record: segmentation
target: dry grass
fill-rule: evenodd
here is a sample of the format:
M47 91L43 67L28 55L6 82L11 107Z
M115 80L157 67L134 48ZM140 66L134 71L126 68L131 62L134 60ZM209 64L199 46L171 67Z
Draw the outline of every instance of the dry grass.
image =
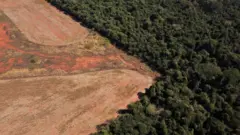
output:
M19 78L24 77L28 76L26 77L38 76L42 76L47 74L48 73L49 73L47 70L42 68L43 69L34 69L30 71L29 69L13 69L4 73L0 74L0 79L3 78Z
M48 53L49 54L64 53L68 53L80 56L84 56L82 55L89 53L96 54L104 54L106 50L107 47L111 46L110 42L106 42L108 41L104 39L104 38L97 34L90 34L81 42L80 42L67 46L63 46L60 48L53 47L47 46L40 46L40 49L43 51Z

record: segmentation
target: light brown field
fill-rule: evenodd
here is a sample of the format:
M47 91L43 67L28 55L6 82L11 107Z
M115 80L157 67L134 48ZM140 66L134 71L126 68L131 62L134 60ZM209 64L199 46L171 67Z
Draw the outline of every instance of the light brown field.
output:
M5 80L0 80L0 131L1 135L79 135L85 135L94 132L97 124L101 124L107 120L113 118L118 110L137 99L137 93L152 85L152 78L143 75L135 71L127 70L105 70L107 71L94 72L71 76L43 77L23 79Z
M26 37L29 40L35 43L45 45L52 45L56 46L63 45L67 45L81 41L87 36L88 30L80 25L79 23L73 20L68 16L60 12L54 7L50 5L44 0L0 0L0 9L10 18Z

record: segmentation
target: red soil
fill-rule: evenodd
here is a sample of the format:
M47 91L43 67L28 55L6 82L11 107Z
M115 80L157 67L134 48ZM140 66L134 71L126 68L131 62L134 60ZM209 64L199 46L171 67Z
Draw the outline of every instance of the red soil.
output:
M42 63L42 67L40 68L44 68L54 70L59 69L70 73L71 72L79 70L89 70L102 67L111 64L113 67L115 63L118 66L133 69L134 67L132 64L125 61L120 54L111 54L103 56L87 56L81 57L71 56L67 54L57 55L51 55L33 51L26 51L18 48L12 45L11 46L11 41L8 35L7 34L9 27L8 25L4 23L0 23L0 59L3 59L0 63L0 73L3 73L12 69L13 68L20 67L25 67L28 63L29 65L29 60L25 58L25 59L20 56L17 57L19 58L9 58L4 56L6 56L6 52L10 50L16 52L20 53L23 55L21 56L26 55L37 56L39 61L48 61Z
M9 40L10 42L9 38L6 33L6 30L5 30L7 26L6 24L0 24L0 58L3 58L5 56L6 48L4 47L8 46ZM9 70L10 70L14 63L15 59L13 58L8 58L10 59L3 61L2 59L0 62L0 74L1 72L5 72Z

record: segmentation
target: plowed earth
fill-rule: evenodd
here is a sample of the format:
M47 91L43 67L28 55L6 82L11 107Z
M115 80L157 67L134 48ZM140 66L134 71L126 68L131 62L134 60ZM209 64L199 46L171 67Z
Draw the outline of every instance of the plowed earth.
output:
M111 45L108 41L94 32L81 33L81 29L85 29L69 17L58 11L42 0L22 0L18 1L10 0L1 0L0 3L0 135L19 135L23 134L32 135L85 135L94 132L97 125L117 116L117 110L124 108L130 103L137 100L137 93L147 88L153 83L153 79L158 75L150 70L138 60L125 54ZM56 35L47 40L48 44L43 45L34 39L41 39L41 36L48 38L49 34ZM35 22L36 20L28 16L38 15L38 17L46 17L45 21ZM64 27L56 27L66 21L78 24ZM72 43L60 37L61 35L67 38L75 38ZM28 8L31 12L20 14L24 8ZM48 23L53 29L43 26ZM51 14L51 19L47 19L47 14ZM59 23L59 16L64 16L61 21ZM37 24L39 28L34 29ZM23 27L22 22L26 23ZM76 42L79 38L81 41ZM36 9L41 7L39 11ZM27 28L31 29L29 32ZM80 38L76 37L80 35ZM71 34L65 35L67 33Z
M138 92L142 91L147 87L152 84L152 78L142 75L135 71L127 70L109 70L105 71L101 71L69 76L65 76L43 77L24 79L4 80L0 81L1 90L0 91L0 131L2 135L56 135L60 134L65 135L84 135L89 134L95 131L95 126L105 122L105 121L114 117L118 109L125 108L126 105L136 100Z
M87 29L81 26L77 22L73 21L70 17L64 14L59 12L56 8L48 5L48 3L43 0L18 0L16 3L16 0L0 0L0 7L3 11L16 25L24 34L30 41L40 44L47 45L63 45L70 44L75 42L80 41L85 38L88 33Z

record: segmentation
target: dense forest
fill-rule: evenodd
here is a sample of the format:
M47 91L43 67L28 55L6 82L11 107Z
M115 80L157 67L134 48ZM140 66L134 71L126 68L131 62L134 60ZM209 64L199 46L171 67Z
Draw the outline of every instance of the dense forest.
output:
M99 131L95 135L235 135L240 134L240 0L48 0L50 3L69 14L86 26L95 30L107 37L120 48L124 50L128 53L141 59L153 69L161 73L161 77L156 80L158 81L143 93L140 94L140 101L128 105L128 109L121 111L121 115L116 119L110 121L109 124L99 126Z

